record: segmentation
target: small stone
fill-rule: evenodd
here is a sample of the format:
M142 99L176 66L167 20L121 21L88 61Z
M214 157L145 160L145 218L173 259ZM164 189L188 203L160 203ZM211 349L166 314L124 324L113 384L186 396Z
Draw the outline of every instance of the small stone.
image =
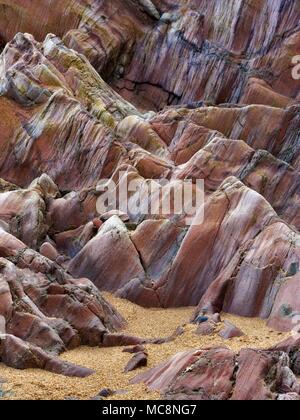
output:
M133 356L134 357L130 360L125 368L124 372L127 373L135 370L141 367L143 367L147 366L148 360L147 356L144 352L140 352Z
M143 344L145 341L142 339L137 337L129 336L128 336L124 334L105 334L103 338L102 346L105 347L117 347L134 346Z
M115 391L114 391L110 389L103 389L102 392L101 390L97 396L98 397L107 398L111 396L115 395Z
M103 224L103 223L99 218L95 218L93 221L93 224L96 229L100 229Z
M59 255L57 251L54 247L54 246L47 242L46 242L41 246L40 250L40 254L49 259L55 262Z
M213 335L216 329L216 323L215 323L212 321L207 321L207 322L200 324L198 328L197 329L196 334L203 336L206 336Z
M234 338L241 337L245 335L241 330L234 325L227 321L225 323L226 327L220 331L219 336L226 340Z

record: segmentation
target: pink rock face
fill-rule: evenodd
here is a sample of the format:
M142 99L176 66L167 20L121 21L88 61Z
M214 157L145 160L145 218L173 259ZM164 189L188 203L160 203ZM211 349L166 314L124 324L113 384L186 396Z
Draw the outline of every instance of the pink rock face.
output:
M181 400L189 399L194 400L265 400L290 399L292 394L295 399L299 400L300 386L290 367L290 359L284 352L268 352L253 350L242 350L238 356L231 351L223 348L214 349L184 353L179 353L170 360L136 377L132 383L144 383L152 390L160 391L166 399Z
M225 323L225 328L220 331L219 335L226 340L238 337L241 337L245 335L241 330L234 325L227 321Z
M202 336L209 336L214 334L216 329L216 323L215 323L212 321L208 321L199 325L199 326L197 329L197 334L201 335Z
M126 373L131 372L138 369L139 368L147 366L147 360L148 362L147 355L143 352L138 352L138 353L134 355L125 368L125 371Z
M89 242L86 246L72 261L69 267L70 273L76 277L81 277L86 272L85 276L89 278L101 289L116 292L132 279L137 278L144 273L138 254L130 238L130 236L124 224L117 216L114 216L107 221L94 239ZM101 258L98 250L101 249ZM110 253L113 248L115 253ZM114 266L114 270L110 269Z
M228 0L88 0L0 0L0 315L3 319L0 330L6 339L1 343L0 359L18 367L32 366L72 373L73 367L61 366L57 360L47 359L50 351L56 354L84 343L92 346L141 345L144 339L115 333L124 323L122 317L101 297L101 291L107 291L146 307L166 307L197 306L194 320L205 310L210 322L198 328L201 335L214 331L213 315L223 311L238 315L264 318L270 327L285 332L296 328L299 316L300 218L300 84L295 74L300 47L300 8L297 1L252 0L235 2ZM293 351L283 350L291 359L291 363L276 352L245 351L236 356L226 348L176 356L162 380L163 391L168 397L189 398L200 388L198 399L293 399L298 392L288 369L300 372L300 358L293 346ZM158 186L168 180L177 191L183 180L195 183L204 179L205 197L194 213L204 209L204 223L186 225L186 213L177 214L173 206L165 214ZM122 200L99 210L99 204L110 181L115 181L115 193L120 192L126 182L134 181L138 187L134 191L125 186L130 206L124 209ZM154 215L142 213L153 197L141 195L154 179L157 209ZM207 366L205 357L221 369L219 382ZM254 383L242 384L251 370L251 363L255 365ZM230 326L222 335L227 339L239 333ZM192 359L196 364L194 375L179 369L192 366ZM270 371L279 375L273 385L269 386ZM175 336L151 341L156 344L173 340ZM30 351L38 354L34 363ZM140 203L137 213L131 206ZM17 355L10 354L17 347Z

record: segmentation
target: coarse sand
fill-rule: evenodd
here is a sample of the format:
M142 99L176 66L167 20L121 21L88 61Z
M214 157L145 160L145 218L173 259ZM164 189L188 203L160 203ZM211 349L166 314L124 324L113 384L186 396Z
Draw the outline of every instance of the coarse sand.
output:
M141 370L127 374L123 373L126 365L132 355L122 352L123 348L92 348L82 347L64 354L60 357L67 361L94 369L97 373L85 379L69 378L43 371L30 369L23 371L13 370L0 363L0 390L8 392L3 394L5 399L45 400L78 399L89 399L95 396L105 387L119 392L110 399L125 400L153 400L161 398L159 394L148 391L145 385L129 385L130 380L138 374ZM195 308L165 309L145 309L127 301L115 298L109 294L105 294L106 298L118 309L128 322L126 333L144 338L159 338L168 337L173 334L177 327L184 325L184 334L172 342L160 345L146 345L149 355L148 367L142 370L146 370L168 359L179 352L216 346L226 346L236 351L246 347L257 348L268 348L285 339L288 335L275 332L269 329L264 321L259 319L249 319L223 314L221 320L228 320L244 331L245 336L226 341L219 337L218 333L208 337L202 337L195 334L196 326L188 323ZM2 386L1 381L6 381Z

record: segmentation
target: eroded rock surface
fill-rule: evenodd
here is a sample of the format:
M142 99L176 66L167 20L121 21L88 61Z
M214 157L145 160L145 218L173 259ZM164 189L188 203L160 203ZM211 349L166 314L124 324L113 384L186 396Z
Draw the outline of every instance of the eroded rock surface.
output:
M167 400L289 400L293 394L293 398L300 400L300 386L290 367L290 360L287 354L277 351L270 352L246 349L237 354L225 348L216 348L208 350L197 351L178 354L168 361L135 378L132 383L144 382L151 390L159 391Z
M143 339L115 333L123 323L121 316L102 298L101 291L108 291L146 307L198 306L195 319L204 311L211 316L222 311L249 317L261 317L274 329L289 331L299 322L300 204L300 83L293 75L293 59L300 51L300 7L298 1L274 0L115 0L111 1L81 0L0 0L0 266L1 359L17 367L26 367L27 353L39 352L34 367L54 365L56 370L66 371L57 361L48 361L45 356L82 344L111 346L143 344ZM220 356L225 375L216 390L212 389L210 374L200 370L206 384L200 398L293 399L299 392L294 386L287 387L286 382L293 383L286 354L251 351L237 355L224 350L209 353L213 364ZM173 208L165 215L160 195L162 180L168 180L176 191L183 180L195 182L204 179L205 195L202 206L194 211L195 218L204 208L204 223L187 225L187 214L178 215ZM125 188L130 204L140 203L137 213L119 206L100 211L98 205L103 193L98 186L108 185L110 179L115 182L115 193ZM248 371L247 358L257 362L256 382L247 388L234 386L230 373L236 374L235 362L239 365L238 383ZM265 370L274 367L280 377L273 387L266 379ZM157 205L155 214L145 215L141 209L148 206L153 197ZM180 388L170 388L168 395L191 396L194 388L182 393ZM144 197L145 186L155 179L154 196ZM20 349L21 362L11 356L15 345ZM138 189L130 192L124 184L133 180ZM205 325L198 333L210 333L212 325ZM293 365L299 362L294 353Z

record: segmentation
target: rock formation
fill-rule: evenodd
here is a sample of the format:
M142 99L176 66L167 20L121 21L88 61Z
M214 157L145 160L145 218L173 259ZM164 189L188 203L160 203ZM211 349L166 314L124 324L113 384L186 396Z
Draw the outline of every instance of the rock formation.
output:
M94 346L143 344L143 339L115 333L124 325L124 320L102 296L103 290L146 307L168 307L197 306L194 322L204 310L211 316L222 311L242 316L264 318L271 328L286 332L299 323L300 253L300 82L294 76L294 60L300 50L300 7L298 1L274 0L101 0L0 0L0 293L0 360L15 367L37 367L84 376L90 372L71 366L63 366L54 355L83 344ZM207 356L213 365L222 359L221 385L212 391L210 374L203 365L197 375L205 384L198 398L237 399L284 399L300 393L289 370L291 365L287 350L261 352L246 350L237 355L222 349L181 356L179 367ZM185 223L187 214L177 214L174 208L164 214L161 186L168 179L176 192L182 181L191 181L194 189L198 179L204 180L205 200L192 216L203 210L205 222L189 226ZM137 213L122 208L121 199L116 207L99 213L98 201L104 196L98 185L107 186L114 180L116 193L132 180L138 188L134 191L125 188L130 204L140 203ZM194 396L194 388L185 387L192 373L188 371L181 377L164 378L158 388L168 397ZM250 360L257 361L257 377L260 384L256 391L241 389L238 385L248 373ZM151 197L156 199L157 214L145 215L141 209L149 206ZM145 186L154 180L153 197L145 196ZM199 329L200 334L211 333L205 326ZM272 384L267 373L272 370Z
M135 378L132 383L143 382L153 390L159 391L169 400L300 400L300 385L290 367L290 359L286 353L278 351L259 351L246 349L237 354L225 348L217 348L195 352L179 353L167 362Z

